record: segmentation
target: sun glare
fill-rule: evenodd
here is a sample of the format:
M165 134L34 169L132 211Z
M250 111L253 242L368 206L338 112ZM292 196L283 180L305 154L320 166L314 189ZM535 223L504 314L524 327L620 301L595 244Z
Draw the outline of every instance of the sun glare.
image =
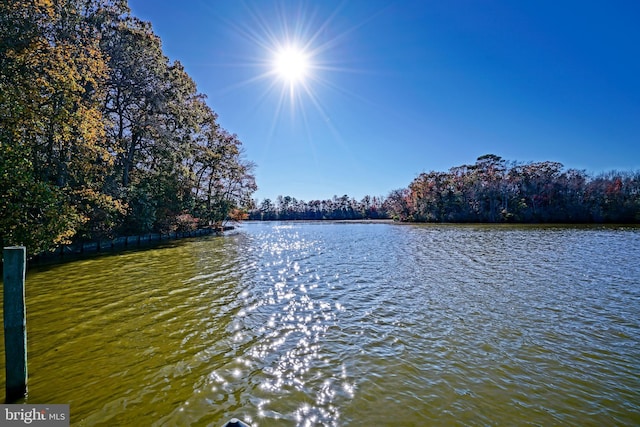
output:
M302 0L299 7L291 10L277 6L278 2L273 2L276 6L273 11L265 9L263 14L247 7L246 14L249 18L249 24L233 25L234 31L251 44L247 65L255 66L261 72L252 77L229 88L229 90L262 81L267 83L261 96L257 97L257 105L268 99L274 100L273 109L274 119L272 133L286 106L290 110L291 118L306 123L308 116L317 113L330 128L334 128L320 98L320 87L338 91L346 95L351 95L349 91L327 79L335 72L353 72L354 68L347 68L340 65L341 57L337 51L350 32L354 31L361 24L348 28L343 28L334 21L338 15L342 6L335 8L324 20L320 19L320 9L311 7L312 2Z
M273 66L275 73L287 82L291 84L303 82L308 73L310 67L308 55L302 50L294 46L288 46L290 47L283 48L276 53Z

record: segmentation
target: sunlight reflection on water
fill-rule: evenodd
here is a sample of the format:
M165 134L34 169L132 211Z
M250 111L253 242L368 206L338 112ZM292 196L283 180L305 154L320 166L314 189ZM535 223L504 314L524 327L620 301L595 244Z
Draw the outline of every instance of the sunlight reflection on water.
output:
M287 425L599 425L631 425L640 423L640 234L638 229L550 227L442 226L401 226L385 224L248 223L236 235L180 242L168 247L34 269L29 274L30 402L70 402L73 425L220 425L234 416L258 426Z

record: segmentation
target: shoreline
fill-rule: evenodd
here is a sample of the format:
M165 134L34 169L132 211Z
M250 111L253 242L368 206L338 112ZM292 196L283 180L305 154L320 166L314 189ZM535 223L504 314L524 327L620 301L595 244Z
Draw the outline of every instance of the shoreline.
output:
M591 226L600 227L629 227L640 228L640 222L631 222L627 223L613 222L432 222L410 221L402 221L391 219L280 219L272 220L246 220L239 223L240 227L244 223L274 223L278 222L285 223L314 223L355 224L359 223L364 224L386 224L430 226L428 225L461 226L532 226L536 227L543 226L557 227L570 226L583 226L587 227Z
M233 230L237 227L231 226L225 226L217 228L210 227L182 232L160 233L147 233L138 235L120 236L113 239L103 239L78 242L66 245L60 245L51 251L33 255L28 258L28 263L35 265L53 264L77 260L89 257L111 254L115 254L132 250L143 250L166 243L191 238L207 236L213 235L220 236L224 235L224 232Z

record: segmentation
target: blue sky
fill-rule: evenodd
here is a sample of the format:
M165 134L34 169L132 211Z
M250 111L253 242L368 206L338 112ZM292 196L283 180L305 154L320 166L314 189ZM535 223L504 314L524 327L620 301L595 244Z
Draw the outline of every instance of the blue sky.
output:
M639 170L640 162L640 1L596 1L354 0L341 1L233 0L128 0L134 15L151 22L168 58L181 61L219 117L219 123L242 140L247 158L256 163L257 199L288 195L307 201L346 194L359 199L365 195L385 196L392 190L407 186L421 172L448 170L452 166L473 163L478 156L490 153L521 162L552 160L593 173L613 170ZM292 87L272 71L277 46L294 42L303 47L310 63L306 77Z

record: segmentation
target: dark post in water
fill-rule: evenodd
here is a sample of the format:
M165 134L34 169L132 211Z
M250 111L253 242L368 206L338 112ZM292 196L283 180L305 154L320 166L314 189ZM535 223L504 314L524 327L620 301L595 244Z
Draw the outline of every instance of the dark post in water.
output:
M26 327L25 292L26 248L22 246L5 247L3 253L3 262L4 298L3 303L5 342L6 376L6 402L13 402L25 396L27 391L27 350Z

